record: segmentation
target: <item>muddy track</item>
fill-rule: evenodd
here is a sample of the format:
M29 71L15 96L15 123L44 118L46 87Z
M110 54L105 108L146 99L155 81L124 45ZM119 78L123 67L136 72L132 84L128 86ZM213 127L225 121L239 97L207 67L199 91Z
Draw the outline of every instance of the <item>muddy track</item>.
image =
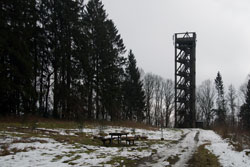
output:
M142 158L136 162L138 163L135 164L135 166L142 167L146 166L152 163L156 163L157 161L158 158L159 160L159 156L157 154L159 153L152 153L152 155L147 157ZM176 142L171 142L172 144L170 145L175 145L182 141L190 132L183 134L180 139ZM176 144L173 144L174 143Z
M196 135L195 135L194 139L196 142L197 144L199 141L199 137L200 131L197 131Z
M183 135L177 142L170 142L168 146L167 144L166 147L158 149L156 153L151 155L151 156L140 159L136 165L137 166L141 167L146 166L176 166L185 164L189 159L196 149L197 148L197 144L199 140L199 131L197 130L190 130L190 131L184 134Z

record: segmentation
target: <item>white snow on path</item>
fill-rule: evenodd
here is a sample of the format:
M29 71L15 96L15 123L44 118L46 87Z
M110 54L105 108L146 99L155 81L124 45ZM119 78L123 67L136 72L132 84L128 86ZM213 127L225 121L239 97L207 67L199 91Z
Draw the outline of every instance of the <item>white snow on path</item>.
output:
M165 147L158 147L157 150L157 154L152 157L153 161L153 162L157 161L156 163L146 162L147 163L140 165L143 166L148 166L161 167L165 167L166 165L170 165L168 161L168 158L173 158L178 157L179 159L174 166L178 167L181 166L185 166L184 164L187 162L195 151L197 146L197 141L194 140L195 137L198 132L198 130L196 129L182 129L185 131L183 135L185 136L184 139L180 140L177 144L171 144Z
M179 167L180 166L184 166L194 153L196 151L197 147L197 141L195 139L196 135L199 133L197 129L192 129L190 133L184 138L184 140L177 144L177 149L176 154L178 154L183 153L179 156L180 160L173 166Z
M210 143L212 144L210 145L206 145L206 148L209 150L218 157L219 161L223 167L250 167L250 155L246 156L246 151L249 152L250 152L250 150L248 149L241 152L234 151L234 148L225 140L224 140L218 135L213 131L209 130L200 130L199 140L199 144Z
M172 157L178 156L179 160L172 166L178 167L183 166L188 166L186 164L196 150L199 145L205 144L209 144L204 146L210 151L217 156L221 165L225 167L250 167L250 154L250 149L243 150L242 152L235 151L232 145L229 144L227 140L223 140L218 134L211 130L193 129L186 129L185 131L186 137L177 144L172 144L168 146L162 147L157 148L157 154L152 156L153 161L157 161L156 163L152 163L148 162L140 166L147 166L162 167L168 165L167 158ZM198 141L195 141L195 136L198 132ZM247 152L249 153L247 156L246 153Z

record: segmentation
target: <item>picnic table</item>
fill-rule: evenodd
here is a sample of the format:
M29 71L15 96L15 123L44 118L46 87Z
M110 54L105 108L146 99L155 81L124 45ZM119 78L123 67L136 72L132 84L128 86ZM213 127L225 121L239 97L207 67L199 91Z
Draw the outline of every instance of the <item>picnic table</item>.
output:
M121 140L122 135L123 136L126 136L126 140L127 139L127 135L130 133L124 132L116 132L114 133L109 133L110 137L111 135L111 139L110 143L112 143L112 141L113 137L117 136L118 144L120 144Z

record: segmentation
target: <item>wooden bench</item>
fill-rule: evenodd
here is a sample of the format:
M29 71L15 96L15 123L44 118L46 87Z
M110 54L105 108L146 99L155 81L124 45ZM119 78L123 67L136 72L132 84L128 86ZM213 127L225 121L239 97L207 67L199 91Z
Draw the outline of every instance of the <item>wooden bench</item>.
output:
M111 138L107 138L101 137L99 138L103 143L103 145L106 145L107 140L108 141L110 145L112 143L112 139Z
M134 145L135 138L133 137L127 137L126 140L126 144L129 143L129 145L133 144Z
M122 136L126 136L126 139L128 134L127 132L117 132L113 133L109 133L109 134L111 137L111 143L113 139L117 139L118 143L119 145L121 143L122 137ZM116 137L117 135L117 138Z
M146 136L140 136L140 139L143 140L147 140L149 138Z

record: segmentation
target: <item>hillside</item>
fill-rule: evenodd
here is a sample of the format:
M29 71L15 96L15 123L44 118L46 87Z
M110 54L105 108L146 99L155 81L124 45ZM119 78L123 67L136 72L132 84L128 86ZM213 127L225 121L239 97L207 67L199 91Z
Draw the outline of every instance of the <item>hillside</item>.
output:
M214 132L210 130L194 129L163 129L163 136L164 140L161 140L162 134L160 129L145 129L124 127L112 126L86 126L82 129L60 128L41 128L9 124L5 124L6 127L1 126L0 137L0 167L11 166L87 166L167 166L196 166L196 163L203 166L250 166L250 150L244 150L240 152L235 151L233 146L229 144L228 140L224 140ZM106 147L97 137L100 135L108 137L110 132L129 132L128 136L147 136L147 139L140 139L136 140L134 145L126 145L124 140L120 145L115 142L111 145L107 144Z

